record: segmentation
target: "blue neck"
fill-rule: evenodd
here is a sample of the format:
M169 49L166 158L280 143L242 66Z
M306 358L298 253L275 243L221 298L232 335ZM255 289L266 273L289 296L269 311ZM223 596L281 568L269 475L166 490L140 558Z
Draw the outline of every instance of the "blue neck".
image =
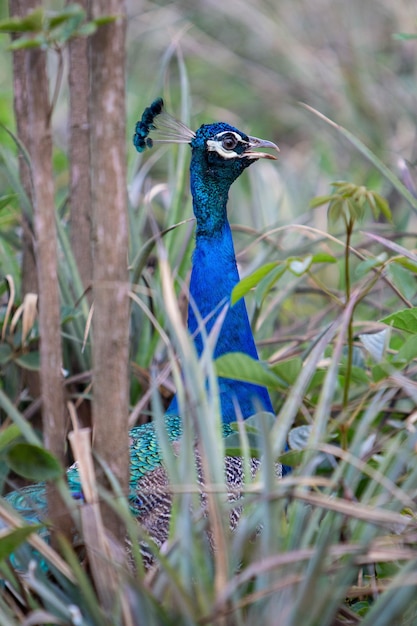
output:
M203 339L201 333L197 332L201 319L205 321L205 329L208 334L211 330L220 312L229 302L232 290L239 280L238 272L230 226L227 220L223 225L221 231L212 236L197 233L190 284L190 301L188 311L188 328L191 334L195 335L195 343L198 354L201 355L203 348ZM253 358L257 358L257 353L244 301L242 299L233 306L229 307L221 329L214 353L214 358L230 352L244 352Z
M204 339L198 330L203 319L206 334L210 332L220 312L229 303L232 290L239 280L234 248L226 207L230 182L226 184L211 174L206 168L192 162L191 171L191 189L193 197L193 208L197 219L196 240L190 286L190 300L188 312L188 329L193 336L198 354L202 355ZM266 388L220 377L219 384L223 423L236 421L235 404L236 400L245 419L259 410L274 411ZM214 359L229 352L242 352L257 360L258 356L243 298L227 311L214 352ZM178 409L176 395L167 411L174 414Z

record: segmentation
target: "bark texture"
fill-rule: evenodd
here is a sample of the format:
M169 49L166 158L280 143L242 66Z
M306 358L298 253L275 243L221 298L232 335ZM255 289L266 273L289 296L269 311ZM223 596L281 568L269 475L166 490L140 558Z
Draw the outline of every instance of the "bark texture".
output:
M25 53L21 58L24 68L17 71L21 81L21 86L25 91L25 96L22 100L22 110L16 111L19 117L18 126L24 127L25 139L29 154L31 166L33 217L39 303L39 321L41 366L40 371L43 431L45 446L65 465L66 416L62 380L62 357L60 319L60 302L57 269L57 244L55 220L54 190L52 164L52 143L50 123L49 85L46 67L46 53L36 48ZM53 484L48 489L48 511L54 529L69 535L70 520L65 514L66 508ZM11 2L11 10L27 11L34 7L32 3L22 2L18 6ZM24 185L30 176L23 167Z
M21 202L21 221L22 231L21 242L22 250L21 273L21 294L22 300L27 293L38 293L38 288L36 262L34 248L34 239L32 213L30 209L33 205L33 193L30 169L22 153L18 151L19 177L27 202L22 197ZM18 50L13 53L14 112L16 123L17 135L25 148L29 149L29 118L25 64L25 60L32 51ZM37 371L22 370L22 387L27 387L32 398L38 398L40 394L40 384L39 375ZM36 6L37 0L10 0L10 15L18 17L23 15Z
M92 281L92 229L91 180L89 132L88 111L89 84L88 49L88 39L78 37L69 41L69 152L70 182L70 204L71 246L78 268L84 289L91 287ZM87 10L87 0L79 0L79 4Z
M14 109L18 137L25 147L29 147L29 116L25 65L25 61L33 52L29 50L18 50L13 53ZM22 297L29 292L37 293L37 277L33 238L32 219L27 209L22 202L22 214L21 218L22 228ZM29 201L33 205L33 199L30 170L22 154L19 152L18 159L20 180L24 191ZM38 0L10 0L10 15L18 17L23 15L37 6Z
M100 15L118 15L117 21L101 27L91 39L91 87L90 110L93 212L95 240L93 263L93 291L94 303L93 334L94 448L99 457L104 459L126 494L128 489L129 462L128 417L128 335L129 313L127 258L128 230L126 179L125 129L125 6L123 0L97 0L92 2L92 11L94 19ZM108 506L102 504L102 512L105 525L121 541L124 536L124 526ZM98 481L106 486L106 481L103 471L97 466Z

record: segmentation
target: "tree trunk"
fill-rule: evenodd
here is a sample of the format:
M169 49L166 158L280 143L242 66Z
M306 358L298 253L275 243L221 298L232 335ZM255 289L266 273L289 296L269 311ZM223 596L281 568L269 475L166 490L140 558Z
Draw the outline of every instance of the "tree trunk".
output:
M52 161L52 143L50 121L49 86L46 68L46 53L38 49L34 49L25 56L25 67L29 129L28 146L32 169L35 245L39 294L39 321L41 366L40 373L41 385L43 430L45 445L65 466L66 423L62 379L62 361L59 290L57 272L57 248ZM54 486L50 485L48 489L48 514L53 524L53 529L69 534L70 519L64 515L66 508Z
M14 108L17 135L24 146L28 149L29 143L29 120L25 60L33 52L25 50L18 50L13 53ZM38 293L37 273L34 246L33 222L32 215L24 201L21 201L21 218L22 234L21 243L22 247L21 286L21 296L22 300L27 293ZM33 206L33 194L30 169L22 153L19 150L18 159L20 181L25 194L31 206ZM35 371L23 370L22 375L22 385L28 387L30 396L36 399L40 394L39 373ZM33 9L37 4L37 0L10 0L10 15L18 17Z
M80 37L69 40L69 131L70 203L71 246L84 289L88 289L92 284L92 250L91 179L88 110L89 87L88 42L87 38ZM79 4L87 10L87 0L79 0Z
M118 15L117 21L100 27L91 40L91 87L90 110L93 213L95 241L93 263L93 291L94 303L93 332L93 394L94 448L118 480L124 492L128 492L129 461L128 420L128 335L129 313L127 258L128 234L125 139L125 6L123 0L93 0L91 4L94 19L100 15ZM103 505L102 512L105 526L121 541L124 537L124 525L108 506ZM97 476L100 484L108 485L101 467L97 465Z

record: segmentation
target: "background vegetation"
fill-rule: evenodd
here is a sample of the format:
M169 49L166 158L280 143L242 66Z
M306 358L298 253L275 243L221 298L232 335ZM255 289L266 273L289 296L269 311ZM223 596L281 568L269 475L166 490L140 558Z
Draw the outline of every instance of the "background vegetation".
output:
M197 416L210 475L208 517L201 519L191 453L174 459L169 447L162 447L172 483L178 486L169 545L158 557L159 571L144 573L137 547L142 531L135 526L123 501L125 471L110 463L113 493L98 472L98 492L109 508L102 511L106 526L122 535L127 528L131 546L129 559L110 551L104 531L79 559L64 538L53 553L33 534L30 541L48 564L48 573L32 564L24 527L0 539L1 569L11 592L0 599L0 619L3 623L110 624L251 624L256 622L287 625L366 624L417 624L415 506L417 482L415 418L416 388L416 202L414 185L416 86L416 8L408 1L256 0L157 3L135 1L127 5L126 128L129 240L127 253L128 281L118 280L131 291L129 412L103 404L91 410L92 356L107 336L88 334L90 302L84 260L77 265L82 228L74 228L69 84L78 83L79 71L71 81L71 45L80 37L50 41L47 53L52 118L54 197L57 225L62 353L66 397L79 424L101 429L100 439L108 448L124 414L130 425L160 415L174 388L184 386L204 394L204 380L216 371L262 380L269 385L278 420L253 420L251 432L225 442L205 426L216 421L216 395L206 391ZM198 367L190 341L181 329L193 238L192 212L187 183L188 147L164 147L140 158L130 144L135 122L145 106L162 93L169 111L194 128L207 121L223 119L252 134L277 142L281 150L279 162L256 164L232 189L229 207L243 280L234 297L245 295L261 355L269 368L230 358ZM0 37L0 168L0 264L2 277L3 333L0 346L2 427L0 434L1 475L4 491L19 483L9 469L40 479L55 476L54 462L45 454L24 469L23 442L39 445L39 326L28 294L38 289L25 287L21 271L28 198L19 171L13 103L11 39ZM229 510L221 468L224 450L263 456L262 473L246 485L245 509L236 533L228 530ZM276 484L273 460L281 454L288 431L293 428L286 462L295 466L290 477ZM95 82L89 101L92 124L101 118L99 90ZM96 144L94 168L104 167L112 146ZM122 375L114 356L101 359L105 376ZM118 314L119 297L110 290L107 322ZM88 515L94 529L101 528L93 492ZM117 229L124 214L119 204L106 228ZM213 553L201 530L209 525L218 549ZM98 47L112 22L99 26L94 38ZM22 543L19 565L6 559ZM63 3L43 3L44 8L62 13ZM171 347L181 357L182 379L178 374ZM58 492L71 508L64 486L56 480ZM62 439L61 461L70 463ZM185 440L191 449L193 424ZM53 528L60 531L60 508ZM155 232L165 233L156 247ZM2 515L12 524L6 505Z

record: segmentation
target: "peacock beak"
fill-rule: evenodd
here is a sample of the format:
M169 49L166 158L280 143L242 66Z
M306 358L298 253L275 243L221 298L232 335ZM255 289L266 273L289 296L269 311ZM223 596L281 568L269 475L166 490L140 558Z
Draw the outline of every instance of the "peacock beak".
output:
M270 141L261 139L255 137L249 136L249 142L248 147L242 154L242 156L247 158L254 159L262 158L274 160L278 160L276 156L268 153L260 152L253 149L264 148L270 148L275 150L279 152L278 146L274 143Z

